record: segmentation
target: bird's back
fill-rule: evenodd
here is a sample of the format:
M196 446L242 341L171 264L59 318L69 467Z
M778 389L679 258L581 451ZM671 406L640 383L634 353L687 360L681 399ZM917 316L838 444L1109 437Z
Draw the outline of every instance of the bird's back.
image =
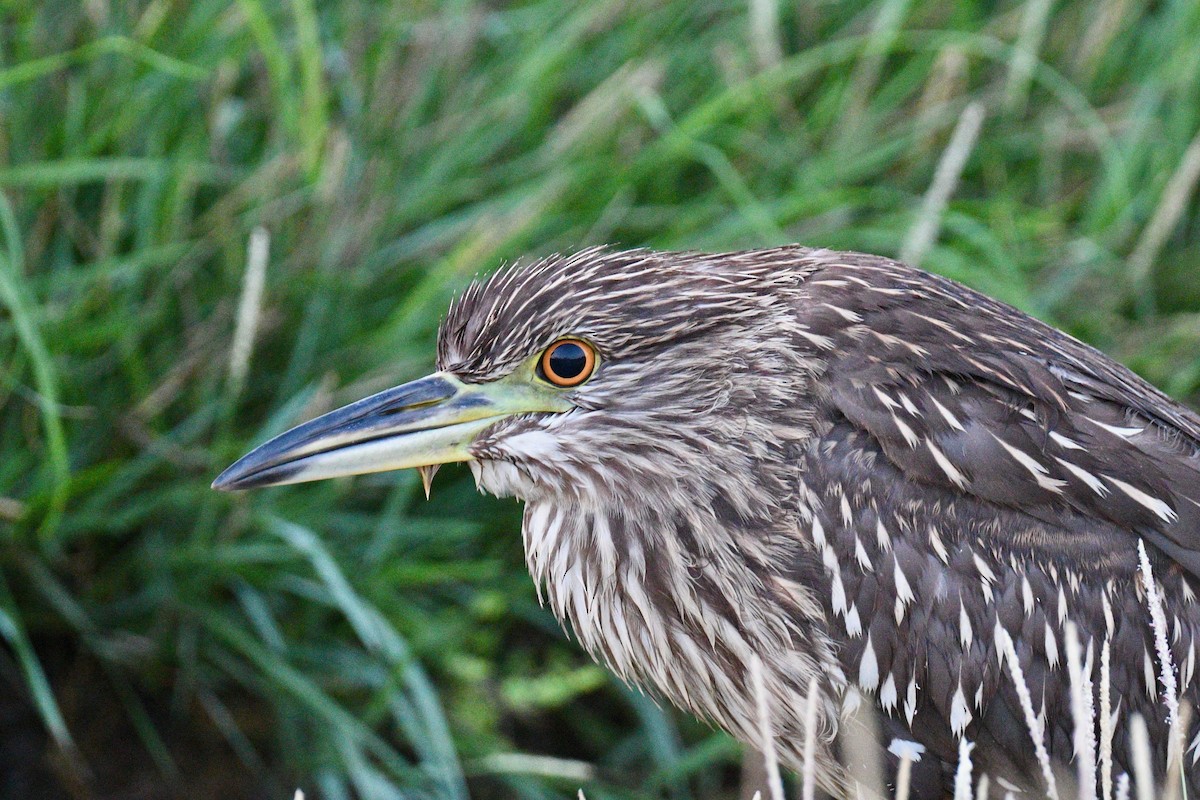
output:
M1068 664L1072 634L1091 684L1093 713L1111 709L1113 726L1096 725L1092 742L1112 733L1116 773L1133 770L1128 738L1133 715L1146 719L1157 765L1166 763L1168 692L1196 704L1196 644L1200 637L1200 609L1195 596L1200 566L1200 419L1106 356L1011 308L951 282L881 258L828 252L811 254L822 266L807 278L796 312L807 331L799 345L823 353L814 435L802 460L801 479L815 545L828 569L827 618L850 688L875 701L888 735L920 742L930 755L918 769L918 796L941 797L962 736L974 743L976 768L1043 791L1023 695L1051 758L1061 766L1072 759L1075 745ZM1158 643L1147 590L1151 575L1162 600L1163 638ZM1193 792L1198 790L1191 730L1183 772ZM1006 653L1012 651L1024 681L1018 688Z

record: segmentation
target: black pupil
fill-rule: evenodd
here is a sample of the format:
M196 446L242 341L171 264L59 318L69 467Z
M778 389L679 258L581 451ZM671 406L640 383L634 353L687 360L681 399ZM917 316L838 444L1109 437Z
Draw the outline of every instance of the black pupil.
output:
M585 351L579 344L567 342L557 345L550 354L548 361L548 365L555 377L564 380L570 380L576 378L582 374L586 368L587 358Z

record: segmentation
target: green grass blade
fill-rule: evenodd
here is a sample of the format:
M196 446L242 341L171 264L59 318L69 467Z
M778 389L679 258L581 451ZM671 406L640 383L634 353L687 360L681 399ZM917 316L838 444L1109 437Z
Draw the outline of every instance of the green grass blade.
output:
M47 510L38 530L44 541L51 539L65 507L70 488L70 469L67 439L60 414L58 380L55 365L36 322L36 304L25 286L21 271L25 260L20 231L11 205L5 195L0 192L0 228L5 236L4 249L0 253L0 300L11 316L18 338L29 357L38 394L37 399L46 438L46 456Z
M0 634L12 649L23 672L34 706L58 748L68 755L75 754L77 750L48 679L33 648L22 620L20 610L10 590L4 574L0 570Z

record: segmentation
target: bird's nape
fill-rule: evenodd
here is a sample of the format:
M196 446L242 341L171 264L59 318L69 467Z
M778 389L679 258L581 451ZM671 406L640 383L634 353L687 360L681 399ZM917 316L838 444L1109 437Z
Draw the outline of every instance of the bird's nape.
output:
M847 797L856 790L834 742L846 712L862 702L876 709L893 778L901 752L924 752L912 789L914 799L948 796L961 742L971 742L977 772L1035 793L1047 791L1038 751L1061 766L1076 756L1066 652L1073 635L1083 644L1094 708L1113 708L1092 739L1110 736L1112 773L1133 771L1132 728L1144 720L1161 781L1170 737L1163 702L1197 703L1196 663L1200 629L1200 419L1097 351L1017 311L944 279L874 256L789 247L716 255L594 249L510 268L471 286L451 308L438 336L438 372L325 415L268 442L230 467L213 486L236 489L467 460L482 488L526 501L523 536L528 569L556 616L571 625L581 645L620 675L750 741L757 741L758 720L748 681L750 663L761 664L778 754L794 768L803 765L809 686L817 686L815 771L825 791ZM1193 723L1179 774L1190 792L1200 792L1193 756L1200 737ZM1169 637L1150 624L1148 591L1161 602ZM1165 696L1159 675L1175 675L1173 696ZM1100 676L1101 651L1112 671Z

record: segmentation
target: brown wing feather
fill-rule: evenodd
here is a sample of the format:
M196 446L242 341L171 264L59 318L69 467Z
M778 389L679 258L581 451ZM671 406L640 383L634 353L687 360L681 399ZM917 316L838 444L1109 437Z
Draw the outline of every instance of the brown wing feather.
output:
M1009 633L1036 706L1044 712L1050 757L1065 763L1073 753L1068 694L1062 675L1063 620L1073 619L1085 641L1112 643L1112 689L1126 714L1139 712L1155 726L1154 742L1166 742L1153 675L1143 669L1154 644L1142 597L1136 590L1138 536L1150 544L1173 621L1173 655L1187 699L1196 701L1194 644L1200 637L1200 609L1194 599L1200 568L1200 418L1102 354L1017 311L946 280L883 259L824 253L830 264L809 277L799 312L808 346L818 348L825 366L818 379L817 433L804 459L803 473L831 582L827 613L846 673L886 711L885 730L920 741L936 758L916 785L919 797L944 795L959 733L976 743L980 768L1037 788L1039 782L1015 689L1003 669L996 629ZM1123 716L1113 750L1120 769L1130 768Z
M883 259L864 258L830 266L810 277L805 316L811 333L831 344L822 385L830 406L877 439L889 460L911 480L946 487L1048 521L1073 538L1066 542L1026 543L1032 546L1067 547L1088 558L1111 556L1111 536L1089 536L1087 519L1102 521L1145 539L1197 577L1200 569L1200 418L1103 354L1018 311L950 281ZM1129 541L1119 548L1127 555L1133 546Z

